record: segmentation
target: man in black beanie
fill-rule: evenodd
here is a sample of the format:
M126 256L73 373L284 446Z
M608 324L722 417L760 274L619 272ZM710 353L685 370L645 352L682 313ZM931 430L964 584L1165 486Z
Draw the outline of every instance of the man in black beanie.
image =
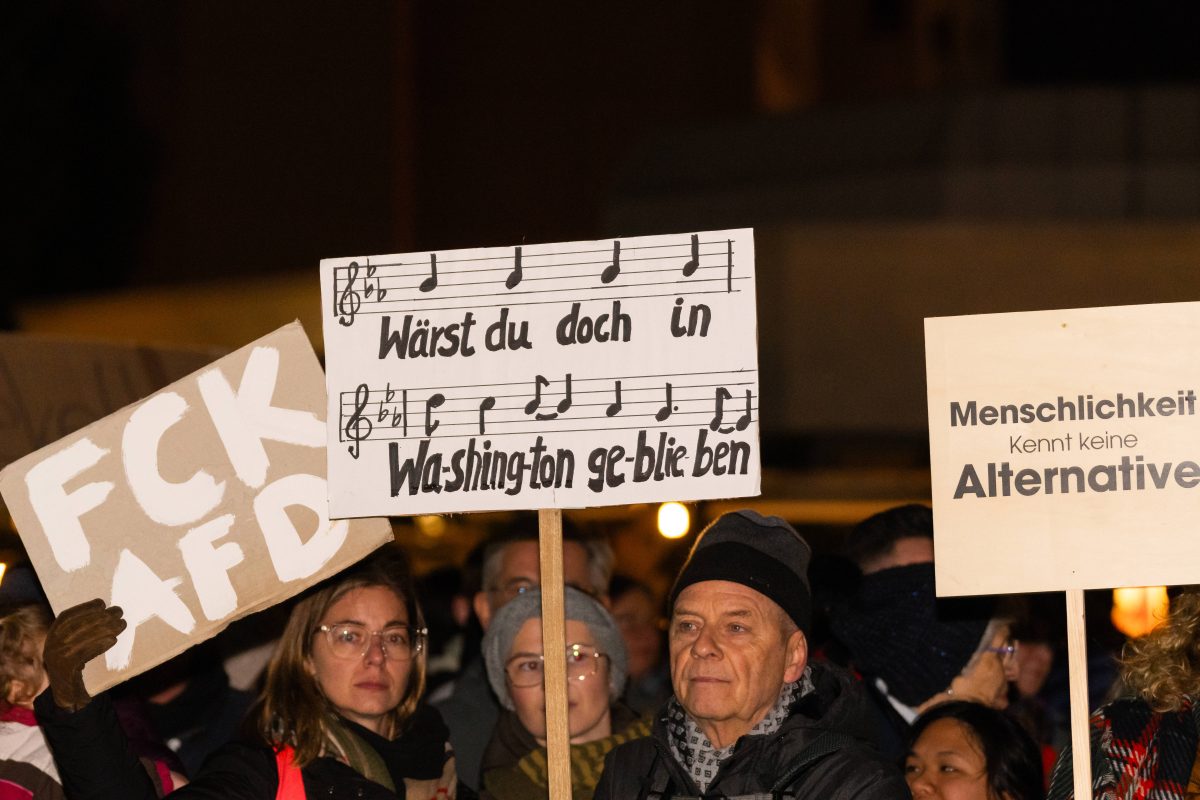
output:
M786 521L747 510L725 514L701 533L671 591L670 647L673 696L659 713L649 738L626 743L610 753L594 798L601 800L643 798L763 796L784 794L796 798L883 800L910 796L899 770L865 744L871 733L858 725L866 719L862 698L846 675L833 669L809 664L806 633L811 624L812 602L807 572L812 549Z

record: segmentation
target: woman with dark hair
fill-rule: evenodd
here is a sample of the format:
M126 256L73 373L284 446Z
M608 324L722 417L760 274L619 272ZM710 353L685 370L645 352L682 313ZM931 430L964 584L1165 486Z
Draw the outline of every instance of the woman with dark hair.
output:
M447 743L448 732L436 711L419 704L425 683L424 621L404 562L392 556L377 555L317 586L295 606L268 667L265 689L247 724L251 736L217 751L189 784L170 796L179 800L268 800L311 797L381 799L454 798L456 787L454 760ZM156 791L128 756L105 697L89 698L81 680L82 666L111 646L125 625L119 610L94 601L64 611L50 629L45 648L50 687L34 703L57 761L67 796L75 800L150 800Z
M915 800L938 797L942 800L1040 800L1044 793L1043 772L1038 747L1022 727L1003 712L974 702L954 701L934 706L915 721L911 731L911 743L904 767L906 778Z

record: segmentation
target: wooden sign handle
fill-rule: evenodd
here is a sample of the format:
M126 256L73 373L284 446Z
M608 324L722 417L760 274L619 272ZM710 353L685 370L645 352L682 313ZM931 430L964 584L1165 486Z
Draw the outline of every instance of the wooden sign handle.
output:
M1084 603L1084 593L1082 589L1069 589L1066 593L1068 656L1074 796L1077 800L1092 798L1091 787L1092 782L1089 725L1089 711L1086 632L1086 615Z
M566 677L562 524L562 515L559 509L541 509L539 513L539 541L542 602L542 629L544 664L546 711L546 731L549 798L571 798L571 784Z

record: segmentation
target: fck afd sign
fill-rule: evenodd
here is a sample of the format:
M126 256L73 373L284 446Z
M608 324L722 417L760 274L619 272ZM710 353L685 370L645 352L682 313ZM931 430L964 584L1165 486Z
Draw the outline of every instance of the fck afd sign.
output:
M323 373L301 327L295 322L128 407L11 464L0 473L0 489L55 612L96 597L123 608L128 626L114 647L86 667L85 682L93 694L139 673L215 634L241 616L277 603L356 561L392 537L385 519L329 520L327 502Z

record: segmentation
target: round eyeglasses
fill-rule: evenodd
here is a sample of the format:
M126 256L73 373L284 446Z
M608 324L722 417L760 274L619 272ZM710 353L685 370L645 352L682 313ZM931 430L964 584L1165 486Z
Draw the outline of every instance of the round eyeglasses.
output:
M519 653L509 659L505 667L506 677L513 688L527 688L544 685L544 658L543 654ZM609 657L589 645L571 644L566 647L567 679L581 681L598 674L600 661Z
M984 648L984 652L991 652L997 654L1006 666L1015 662L1019 648L1019 642L1016 640L1007 640L1002 646L991 646Z
M344 623L335 625L320 625L315 632L325 633L334 656L343 659L361 658L368 652L375 637L379 637L382 650L386 659L398 662L406 661L422 651L428 629L402 625L390 626L380 631L369 631L365 626L355 623Z

